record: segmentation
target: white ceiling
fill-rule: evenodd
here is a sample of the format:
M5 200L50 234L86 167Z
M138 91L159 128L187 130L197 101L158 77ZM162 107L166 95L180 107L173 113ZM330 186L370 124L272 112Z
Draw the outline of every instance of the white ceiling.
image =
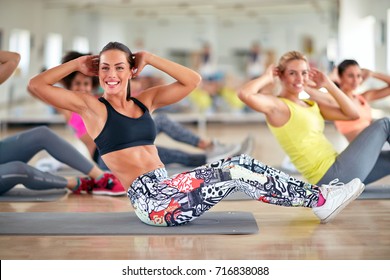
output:
M167 18L177 16L181 16L199 18L212 15L217 17L217 19L242 18L262 19L272 16L279 16L297 14L315 14L322 17L335 10L338 0L190 0L89 0L43 0L46 9L56 9L60 8L71 9L84 10L88 12L95 12L104 15L115 15L120 16L156 19Z

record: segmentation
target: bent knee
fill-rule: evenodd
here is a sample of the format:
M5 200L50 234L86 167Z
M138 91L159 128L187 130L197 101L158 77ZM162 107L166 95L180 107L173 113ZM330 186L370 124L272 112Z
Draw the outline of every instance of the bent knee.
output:
M372 125L373 125L384 128L385 130L390 132L390 119L389 117L385 117L380 119L379 119L375 121L374 121Z
M28 171L28 165L25 163L21 161L13 161L1 165L1 173L4 174L26 174Z
M40 134L38 135L42 137L47 137L54 134L54 133L51 129L46 126L40 126L36 128L35 127L35 131Z

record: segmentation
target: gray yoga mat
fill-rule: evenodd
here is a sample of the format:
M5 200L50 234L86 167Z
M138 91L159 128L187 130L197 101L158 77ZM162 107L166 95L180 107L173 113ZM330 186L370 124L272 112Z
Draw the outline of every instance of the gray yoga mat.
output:
M0 196L0 202L44 202L55 201L63 197L67 194L67 190L63 189L38 190L32 190L22 187L16 187L1 195Z
M367 185L364 190L363 193L356 199L363 200L384 199L390 199L390 186L388 185Z
M136 216L134 212L114 212L106 213L84 212L79 213L69 212L65 213L51 212L28 212L22 213L8 212L6 213L0 213L0 235L179 235L191 235L210 234L233 235L254 234L259 231L256 221L251 212L207 212L197 219L185 225L173 227L164 227L150 226L143 223Z

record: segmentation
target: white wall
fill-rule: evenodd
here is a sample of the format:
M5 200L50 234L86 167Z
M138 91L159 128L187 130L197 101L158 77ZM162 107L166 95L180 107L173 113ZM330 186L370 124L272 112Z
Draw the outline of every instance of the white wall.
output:
M315 43L315 51L319 53L326 47L329 34L333 32L329 23L314 15L301 14L293 16L284 15L277 18L270 18L267 22L261 23L252 20L236 21L229 25L223 24L213 17L206 18L203 23L199 23L190 18L176 17L168 22L162 23L158 21L141 21L130 18L119 23L113 24L117 19L102 18L100 26L99 39L99 44L113 39L109 31L114 25L115 32L122 30L122 34L116 34L116 40L122 40L134 50L137 40L142 39L144 48L163 56L168 56L170 50L175 49L197 52L205 41L210 43L222 70L226 69L235 71L234 60L230 59L235 49L248 49L253 41L260 41L264 48L274 48L278 56L291 49L302 50L302 36L311 36ZM234 73L240 75L245 73ZM120 28L121 23L123 28Z
M376 0L374 6L374 2L369 0L340 0L339 40L339 61L349 58L357 60L361 66L371 69L375 69L381 72L386 72L387 67L386 64L387 56L386 49L387 41L381 41L380 35L381 31L381 23L387 23L387 10L390 9L390 0Z

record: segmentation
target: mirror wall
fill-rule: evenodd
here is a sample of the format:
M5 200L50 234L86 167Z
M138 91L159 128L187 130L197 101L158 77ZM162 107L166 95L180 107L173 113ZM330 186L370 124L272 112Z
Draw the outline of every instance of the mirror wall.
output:
M201 64L201 53L206 47L209 51L211 60L208 71L218 72L244 80L249 74L247 65L251 47L256 43L269 61L273 62L286 51L297 50L304 52L314 65L326 71L330 70L335 62L346 56L368 58L373 66L386 70L387 46L384 34L387 26L388 0L377 0L375 7L367 0L217 0L213 1L199 0L59 0L0 0L0 48L11 49L23 52L21 68L14 78L26 79L45 68L58 64L61 56L65 51L76 49L80 51L97 53L108 41L120 41L128 45L133 51L145 49L195 68ZM368 42L368 47L358 48L363 42ZM367 22L363 28L359 25L363 21ZM9 91L6 85L0 91ZM370 41L365 38L374 35ZM358 54L353 52L359 48ZM22 90L14 89L16 93ZM0 95L0 102L4 96Z

